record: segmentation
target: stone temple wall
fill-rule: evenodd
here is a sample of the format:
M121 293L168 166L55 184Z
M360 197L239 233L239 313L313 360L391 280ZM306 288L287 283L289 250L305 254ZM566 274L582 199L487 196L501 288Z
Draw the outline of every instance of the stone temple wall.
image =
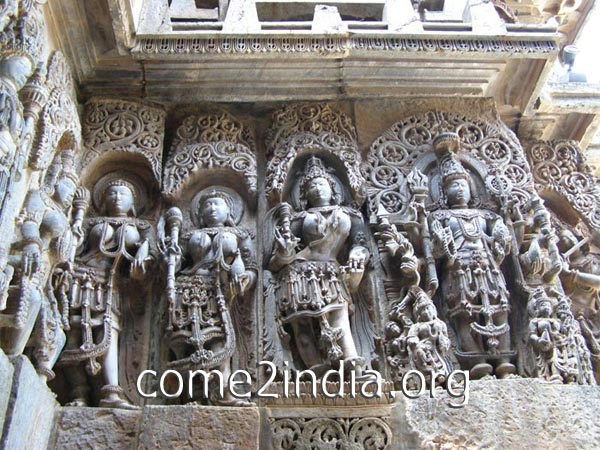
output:
M79 105L68 61L59 51L49 53L39 31L44 25L39 2L6 3L1 31L0 90L2 127L0 133L0 444L4 448L276 448L584 448L596 446L600 372L600 319L597 302L600 289L600 190L576 141L521 141L500 119L493 100L481 98L352 99L326 102L184 103L166 105L134 98L94 97Z

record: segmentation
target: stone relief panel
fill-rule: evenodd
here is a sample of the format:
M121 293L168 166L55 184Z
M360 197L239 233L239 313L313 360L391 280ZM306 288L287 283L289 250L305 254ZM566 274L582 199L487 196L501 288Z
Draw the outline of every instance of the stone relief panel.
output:
M593 383L589 369L589 352L583 345L581 332L570 311L570 302L557 278L562 269L562 261L546 208L533 188L533 179L522 148L512 133L498 124L488 123L453 114L432 112L405 120L391 127L372 146L362 172L368 180L368 208L385 275L382 282L388 301L386 312L389 321L385 328L385 346L392 377L399 382L404 372L417 364L416 356L410 353L409 330L421 321L407 307L411 297L421 298L424 305L428 294L433 300L442 321L447 322L451 348L448 361L443 358L443 337L427 346L437 350L436 357L442 376L450 363L469 370L474 378L492 374L503 378L516 373L548 379L549 370L542 361L560 354L571 362L570 375L559 376L561 382ZM556 318L560 331L553 339L547 332L542 339L546 354L540 348L536 325L543 318ZM436 313L432 310L427 316L430 336L435 328ZM544 322L543 329L549 329L549 322Z
M576 142L570 141L540 141L529 144L528 155L537 189L551 213L551 217L545 218L546 228L553 227L552 232L544 233L552 238L552 245L560 255L560 268L554 271L560 280L561 291L570 301L570 313L559 298L553 302L559 307L563 304L563 316L568 317L575 329L580 328L591 356L596 381L600 381L600 374L598 337L600 336L600 318L598 314L598 293L600 289L600 251L598 239L599 222L598 215L598 203L600 199L599 181L593 174Z
M293 370L310 369L320 378L326 370L344 365L348 371L355 367L360 378L363 368L372 367L374 330L370 314L368 276L370 255L362 215L357 207L361 202L362 177L359 171L360 157L356 145L349 138L355 132L348 119L322 105L300 105L295 112L290 107L281 113L293 119L285 121L277 112L268 142L276 145L267 169L267 190L271 187L271 200L278 202L267 214L265 234L265 298L263 342L265 359L273 361L279 369L288 365ZM287 127L291 123L296 135L287 128L279 130L283 123ZM338 130L350 133L339 135Z
M132 363L126 359L127 347L136 347L132 334L144 311L149 292L151 268L156 259L154 254L155 240L153 227L150 222L139 218L148 202L146 188L143 181L133 173L122 170L107 173L94 184L92 196L93 210L84 221L81 230L82 242L72 267L57 275L55 290L60 309L66 317L64 325L67 332L67 342L58 362L64 369L63 373L69 388L69 405L80 406L92 404L92 398L98 399L98 392L92 397L90 391L93 384L88 378L101 373L101 384L99 405L104 407L133 408L124 392L123 385L127 382L134 383L135 379L126 378L119 366L124 363Z
M212 115L188 117L178 129L165 168L163 191L174 205L165 212L159 226L160 244L166 276L166 287L162 326L167 344L162 354L162 366L178 370L220 370L226 382L233 370L244 369L255 378L256 372L256 353L254 342L256 338L255 301L254 294L257 277L256 240L254 229L256 193L256 158L253 150L254 142L247 127L225 112ZM227 388L221 396L214 385L207 394L199 389L188 399L215 405L244 406L253 404L247 400L234 398Z
M160 108L136 102L113 99L92 99L86 105L83 124L83 136L86 150L82 156L81 165L85 167L99 156L107 152L128 153L142 156L151 167L154 178L160 182L162 173L162 158L165 112Z
M322 448L375 449L380 450L392 448L392 430L389 423L391 417L364 417L362 418L284 418L270 419L270 426L272 445L277 450L290 448L303 449Z

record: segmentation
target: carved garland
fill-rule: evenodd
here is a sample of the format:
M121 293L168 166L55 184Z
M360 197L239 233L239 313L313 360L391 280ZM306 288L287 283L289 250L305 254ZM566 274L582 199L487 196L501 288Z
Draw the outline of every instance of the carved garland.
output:
M201 116L189 116L178 129L173 143L171 152L165 166L163 191L168 195L172 196L181 191L188 179L196 172L217 168L230 169L242 177L251 196L255 196L257 189L257 167L256 160L253 150L255 144L249 129L226 112Z
M40 121L40 130L32 152L30 163L31 167L38 170L42 170L48 167L52 160L55 151L62 137L68 133L76 150L81 146L81 127L75 99L75 91L71 74L67 61L61 52L55 51L50 58L46 78L46 84L50 94L47 102L43 108Z
M268 149L273 155L268 164L266 176L266 194L272 202L280 201L289 172L296 157L304 152L317 150L329 153L343 164L354 199L360 203L364 198L364 180L360 171L361 158L357 146L356 132L349 117L332 109L329 105L321 104L307 104L303 105L290 105L276 112L273 116L273 124L267 134L266 140Z
M528 152L528 157L531 164L536 187L539 192L552 191L567 200L579 214L582 220L592 229L600 229L600 182L593 174L592 170L587 164L583 154L575 141L559 140L555 141L540 141L532 144Z
M443 132L456 132L461 138L462 154L467 154L483 164L487 169L488 177L486 181L487 187L494 195L509 195L522 205L526 203L533 189L530 171L523 150L515 136L502 124L445 112L428 112L397 123L383 133L372 145L362 170L368 184L369 207L371 214L375 214L380 203L389 213L398 213L407 202L400 191L415 163L423 155L432 150L431 143L436 136Z
M82 159L82 166L86 166L93 160L105 152L120 152L139 153L148 161L157 180L161 179L162 150L163 146L165 112L158 108L134 102L119 100L94 99L86 104L84 123L84 141L86 149Z
M301 449L322 448L343 448L354 449L367 448L377 450L391 448L392 442L392 432L388 424L389 418L365 417L367 418L316 418L312 419L296 418L287 418L272 420L270 425L272 436L273 449L297 448Z

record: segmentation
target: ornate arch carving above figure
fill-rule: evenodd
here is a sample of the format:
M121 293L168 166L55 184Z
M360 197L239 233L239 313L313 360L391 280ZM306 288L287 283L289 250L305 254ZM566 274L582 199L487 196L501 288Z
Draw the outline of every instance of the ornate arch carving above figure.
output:
M356 132L349 117L325 104L303 104L288 106L274 113L272 126L267 133L266 141L268 149L271 155L267 168L266 179L266 194L272 204L282 201L287 185L291 170L297 157L307 154L318 154L333 162L335 161L341 170L345 173L352 196L357 203L361 203L364 198L364 180L360 171L361 157L358 149Z
M165 112L160 108L136 102L130 101L107 99L92 99L86 105L83 126L83 133L86 149L82 159L82 167L86 166L101 155L111 152L124 153L133 153L141 155L149 164L155 177L159 182L161 178Z
M257 172L256 158L254 154L255 143L249 128L226 112L221 112L213 114L187 117L177 130L170 154L165 165L163 192L167 195L173 197L181 193L185 188L202 174L221 170L231 172L237 177L241 178L251 197L256 198Z
M76 99L72 76L67 61L61 52L55 51L49 59L46 77L46 86L49 96L43 107L41 114L39 133L31 155L30 164L33 169L42 170L48 167L52 160L53 154L60 141L65 135L69 137L70 145L78 149L81 145L81 127L75 99ZM32 83L43 84L43 80L37 78L35 74Z
M594 175L579 147L575 141L561 140L554 141L539 141L531 144L527 152L530 163L536 188L552 210L561 209L554 212L565 214L565 208L552 208L552 198L556 196L565 200L571 205L578 217L562 217L570 222L575 223L581 220L589 227L596 230L600 229L600 182Z
M369 209L373 218L381 204L389 214L399 213L409 202L402 195L409 180L409 175L415 167L427 175L427 171L435 168L435 157L431 151L433 139L442 133L455 132L460 136L461 149L460 160L486 186L481 186L497 201L500 197L513 198L522 206L528 201L533 188L530 171L523 149L514 134L500 122L490 122L454 113L434 111L408 118L395 124L387 130L372 144L365 163L362 168L368 187ZM439 199L430 198L430 203Z

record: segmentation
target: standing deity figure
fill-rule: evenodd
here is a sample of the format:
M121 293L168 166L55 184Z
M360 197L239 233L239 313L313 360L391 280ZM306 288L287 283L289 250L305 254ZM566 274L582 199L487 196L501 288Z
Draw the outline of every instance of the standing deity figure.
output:
M10 263L17 273L10 289L12 307L16 309L9 327L2 332L3 347L8 354L12 355L21 353L26 345L35 322L35 329L30 344L33 348L33 359L36 369L41 376L50 379L54 376L52 369L65 342L65 335L63 329L63 318L53 291L52 274L64 271L73 261L80 237L83 215L88 203L88 192L84 189L78 189L79 181L74 165L74 152L70 150L62 150L57 156L47 172L42 189L31 190L26 197L22 212L18 218L22 239L14 245L19 251L10 256Z
M74 366L65 370L73 392L72 406L84 406L88 404L89 390L82 363L90 377L102 371L104 385L101 390L100 406L129 409L134 408L125 398L119 383L119 334L125 324L124 315L129 309L134 313L139 312L143 305L145 289L142 284L152 259L149 251L153 238L153 230L149 222L136 218L136 203L141 195L140 185L126 179L124 174L116 172L105 176L95 184L93 196L95 206L102 215L85 219L83 223L83 243L71 269L60 274L55 281L55 293L64 315L69 316L65 327L68 331L66 347L60 357L59 363L65 366Z
M470 175L455 156L460 146L459 136L453 133L445 133L438 136L433 143L439 165L443 196L447 208L434 211L429 215L434 257L440 260L441 288L442 301L447 307L447 314L457 334L457 357L465 362L474 378L492 374L494 367L497 376L504 377L515 372L515 366L511 363L510 338L508 319L509 305L509 296L500 266L510 248L509 230L499 215L489 210L476 209L469 206L472 196Z
M596 381L600 383L600 321L597 314L600 309L600 257L596 254L589 251L588 238L578 240L573 233L568 230L564 229L559 232L559 247L564 258L563 269L559 275L566 295L571 299L573 312L576 316L580 326L581 334L585 337L596 377Z
M543 288L537 288L531 297L528 307L530 317L529 326L529 339L533 347L536 358L538 377L542 378L549 382L566 383L576 382L579 376L578 350L565 325L569 326L558 317L558 302L554 296L548 296Z
M425 291L415 285L410 287L404 299L392 307L388 318L393 320L386 325L387 344L390 364L395 368L407 358L409 367L403 369L418 370L424 375L429 384L432 380L432 375L438 383L443 383L451 371L451 367L447 358L450 345L446 324L438 318L436 307Z
M275 209L274 246L269 262L269 269L276 274L278 282L274 294L277 311L277 321L284 335L291 335L292 351L295 367L312 369L318 376L332 367L338 367L341 361L351 369L355 366L359 372L365 361L358 354L351 330L349 316L352 310L352 294L358 290L370 254L363 242L363 223L359 212L341 204L344 198L339 183L318 157L312 156L307 161L298 181L300 210L294 213L289 203L283 203Z
M0 212L3 208L9 181L15 162L19 163L18 158L24 126L23 106L19 99L19 92L24 86L33 71L33 64L29 56L22 52L16 51L3 54L0 63ZM8 287L13 271L8 264L8 250L5 245L0 245L0 298L0 307L6 299ZM2 221L2 213L0 213L0 224Z
M168 366L175 369L200 370L218 369L226 382L232 372L232 357L236 349L236 335L231 313L232 303L241 300L251 292L256 282L256 270L253 259L254 249L250 233L237 225L241 217L241 199L236 199L226 188L216 187L201 192L192 204L194 221L198 228L183 236L183 248L179 247L179 232L182 221L182 213L176 206L168 211L165 218L168 234L161 246L168 261L167 289L169 304L169 321L167 333L171 349L175 356ZM222 397L210 395L212 403L229 406L244 406L252 404L244 399L236 399L227 388Z

